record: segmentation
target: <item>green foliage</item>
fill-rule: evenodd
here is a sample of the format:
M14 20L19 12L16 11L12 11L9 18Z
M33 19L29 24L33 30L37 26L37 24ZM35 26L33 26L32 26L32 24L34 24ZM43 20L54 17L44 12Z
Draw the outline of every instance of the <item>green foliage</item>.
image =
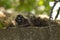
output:
M17 8L17 10L24 11L30 11L34 8L36 4L36 0L20 0L20 4Z
M0 0L0 5L1 7L5 7L6 9L10 8L14 7L13 8L17 6L13 3L17 3L15 1L17 0Z
M7 0L0 0L0 6L4 6L6 8L10 8L11 6L9 1Z
M38 13L38 10L36 10L38 6L41 6L44 5L45 6L45 10L43 11L40 10L40 12L46 12L49 13L50 9L49 3L50 1L54 1L54 0L40 0L37 2L37 0L18 0L18 3L17 0L0 0L0 6L2 6L8 9L8 8L15 8L17 11L27 11L27 12L30 12L32 9L35 9L37 12ZM35 8L36 8L36 9Z

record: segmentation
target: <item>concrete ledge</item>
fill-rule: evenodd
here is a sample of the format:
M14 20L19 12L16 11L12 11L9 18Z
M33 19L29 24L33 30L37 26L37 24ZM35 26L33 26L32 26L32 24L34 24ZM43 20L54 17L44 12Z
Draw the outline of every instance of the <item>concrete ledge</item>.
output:
M50 38L50 32L48 27L35 27L31 28L33 27L30 27L26 28L22 28L10 29L0 29L0 40L49 40ZM60 27L55 27L57 28L52 27L53 29L53 40L60 40Z

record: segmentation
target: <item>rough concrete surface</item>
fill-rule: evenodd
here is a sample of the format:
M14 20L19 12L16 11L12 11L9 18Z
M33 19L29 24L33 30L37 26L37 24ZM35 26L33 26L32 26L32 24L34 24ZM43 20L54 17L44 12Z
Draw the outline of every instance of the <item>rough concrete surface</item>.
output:
M14 29L13 28L12 29L10 28L10 29L0 29L0 40L50 40L51 37L53 38L51 40L60 40L60 27L57 26L56 27L52 27L53 32L51 34L48 27L27 27L27 28L25 28L23 27L23 28L16 28ZM51 35L52 34L52 35Z

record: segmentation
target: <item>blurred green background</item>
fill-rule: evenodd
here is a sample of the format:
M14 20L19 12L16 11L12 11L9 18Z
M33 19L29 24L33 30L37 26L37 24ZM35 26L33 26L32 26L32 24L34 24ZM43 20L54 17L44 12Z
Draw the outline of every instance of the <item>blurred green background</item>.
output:
M12 8L16 11L21 12L29 12L27 13L31 12L32 12L32 13L37 15L38 14L48 14L49 15L51 7L49 6L49 2L53 1L55 0L0 0L0 7L5 7L3 8L8 9ZM0 27L3 25L0 21Z
M48 15L50 10L49 2L54 1L52 0L0 0L0 7L3 7L7 9L12 8L13 8L18 11L24 11L29 12L33 10L35 10L36 15L37 14L39 13L43 14L42 13L46 12ZM38 13L36 13L36 12L37 12Z

